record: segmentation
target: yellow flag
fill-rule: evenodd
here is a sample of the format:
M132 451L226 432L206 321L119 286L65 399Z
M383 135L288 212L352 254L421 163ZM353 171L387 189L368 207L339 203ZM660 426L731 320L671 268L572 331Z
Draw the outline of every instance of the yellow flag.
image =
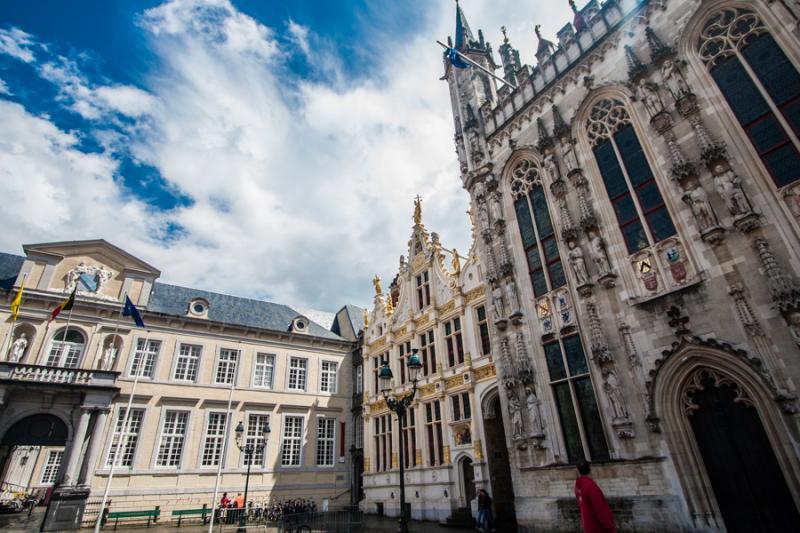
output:
M14 299L11 304L11 313L12 321L16 319L19 313L23 291L24 291L24 280L19 291Z

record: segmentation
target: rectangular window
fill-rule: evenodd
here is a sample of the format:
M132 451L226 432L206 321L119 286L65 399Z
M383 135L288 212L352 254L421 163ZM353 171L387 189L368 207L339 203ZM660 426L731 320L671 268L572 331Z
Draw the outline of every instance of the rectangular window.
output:
M55 483L63 458L64 452L63 450L49 450L42 472L41 480L41 484L51 484Z
M307 370L308 360L309 359L297 357L290 357L288 384L287 388L290 390L305 391L306 389Z
M285 467L301 466L302 433L303 434L303 416L284 416L284 427L281 452L281 465Z
M197 378L197 373L202 347L198 345L180 344L179 347L173 379L177 381L182 381L195 382Z
M476 308L477 322L479 334L481 354L484 355L489 355L491 352L491 346L487 315L485 307L483 305Z
M317 417L317 445L316 462L317 466L334 466L335 429L336 420L332 418Z
M445 340L447 348L449 367L464 363L464 352L460 317L457 317L452 320L445 323Z
M246 441L246 445L253 449L251 466L265 467L265 455L266 448L261 446L263 442L262 436L266 428L269 427L269 415L265 414L249 414L248 417ZM246 457L242 459L246 462Z
M433 374L437 371L436 353L435 346L435 340L434 329L419 335L419 340L421 361L423 366L422 370L423 375L426 376Z
M162 425L158 452L156 462L156 466L165 467L180 467L187 425L188 416L188 412L184 411L174 411L168 410L165 414Z
M423 309L430 305L430 289L429 274L427 270L419 275L416 276L416 285L418 309L422 310Z
M355 390L356 394L362 395L363 391L363 363L357 366L356 369Z
M222 451L226 429L226 422L227 414L223 412L209 412L208 417L201 461L201 466L207 467L219 465L222 455Z
M402 434L404 450L404 468L412 468L417 466L416 455L416 449L417 445L416 440L415 413L415 408L409 406L403 418L402 430Z
M375 458L375 467L377 472L387 471L391 468L392 446L392 424L391 415L387 414L375 418L374 446Z
M256 356L253 380L253 386L259 388L273 389L273 385L275 362L275 354L257 353Z
M407 359L410 355L412 353L411 342L410 341L399 344L400 358L399 356L400 376L400 383L403 384L407 383L407 377L406 373Z
M389 358L388 352L381 355L373 358L373 372L374 394L378 394L379 390L380 382L378 375L381 367L388 362Z
M453 412L453 421L467 420L471 420L471 407L469 393L465 392L451 397Z
M220 349L219 354L215 378L215 383L220 384L233 384L235 379L239 352L234 349Z
M439 401L435 401L425 404L426 424L426 431L428 446L428 466L437 466L443 464L443 446L441 416L441 407Z
M138 339L130 369L129 376L134 378L137 374L141 377L153 378L155 365L162 341L154 340L148 340L146 349L145 346L145 339Z
M331 361L321 361L320 388L320 392L325 392L333 394L337 393L337 373L338 363Z
M125 428L125 421L126 407L120 407L118 411L117 418L111 444L106 462L107 467L111 466L116 453L116 467L131 467L133 463L133 459L141 428L144 415L144 409L135 408L131 410L130 418L129 416L127 426Z

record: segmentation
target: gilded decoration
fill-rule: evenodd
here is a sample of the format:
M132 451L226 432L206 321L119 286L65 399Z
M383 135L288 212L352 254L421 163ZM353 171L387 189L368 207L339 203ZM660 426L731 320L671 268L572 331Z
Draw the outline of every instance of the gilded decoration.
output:
M398 455L397 451L392 453L391 462L391 468L394 469L399 468L399 462Z
M435 393L436 392L436 388L434 383L431 383L420 386L419 389L421 397L424 397L429 396Z
M395 336L396 337L400 337L404 335L408 332L408 330L407 326L403 326L394 332Z
M370 405L370 414L375 413L383 411L387 409L387 404L385 399L380 399L375 403Z
M455 300L452 300L447 303L438 309L439 313L442 315L446 315L448 313L452 312L455 308Z
M426 324L430 321L430 316L428 313L426 313L422 315L417 319L413 321L418 328L419 327Z
M373 350L381 348L385 346L387 341L386 342L386 337L381 337L369 345L370 350Z
M480 381L492 378L496 376L496 368L494 363L477 368L473 371L474 375L475 381Z
M486 293L486 288L482 285L471 290L467 292L464 296L464 303L467 304L485 295Z
M415 272L422 269L426 267L428 263L427 259L424 253L420 252L414 256L411 262L412 270Z
M458 374L445 379L445 390L449 390L460 386L464 384L464 374Z
M415 464L418 465L422 465L422 450L420 449L415 449Z
M473 443L474 456L476 461L479 461L483 459L483 456L481 440L474 440Z
M448 445L447 445L443 447L443 462L446 464L450 464L451 462L450 446Z
M363 466L365 474L370 472L370 458L364 455L363 460Z

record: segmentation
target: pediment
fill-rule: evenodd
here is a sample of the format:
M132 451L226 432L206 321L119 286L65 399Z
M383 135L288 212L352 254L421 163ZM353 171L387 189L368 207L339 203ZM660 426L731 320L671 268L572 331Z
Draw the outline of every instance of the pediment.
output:
M29 258L39 257L44 258L49 258L50 262L57 263L65 259L80 257L88 257L94 262L118 272L135 272L147 278L156 278L160 276L160 271L151 265L120 248L102 239L97 240L75 241L23 245L23 249Z

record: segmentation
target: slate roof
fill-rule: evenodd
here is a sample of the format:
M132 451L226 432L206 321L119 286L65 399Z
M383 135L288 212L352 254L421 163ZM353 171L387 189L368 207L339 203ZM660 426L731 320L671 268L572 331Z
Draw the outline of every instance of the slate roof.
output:
M346 312L346 314L356 336L358 336L359 331L364 330L364 321L363 319L364 309L351 304L347 304L343 308ZM341 328L343 327L339 324L338 313L331 327L331 331L338 335L342 334Z
M24 257L0 252L0 289L9 290L12 288L25 259Z

